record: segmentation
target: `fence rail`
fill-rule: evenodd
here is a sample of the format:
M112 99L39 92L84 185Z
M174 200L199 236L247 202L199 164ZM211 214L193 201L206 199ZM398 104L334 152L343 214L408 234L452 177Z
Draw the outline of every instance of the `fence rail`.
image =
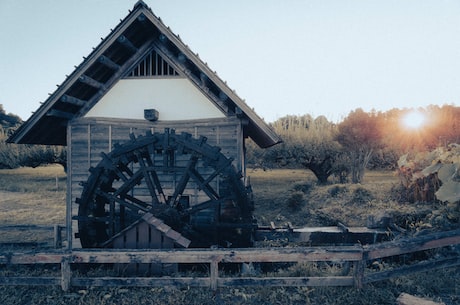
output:
M365 246L315 247L269 248L223 249L116 250L81 250L34 253L0 253L0 265L59 264L61 267L60 276L48 277L0 277L0 285L60 285L64 291L73 286L183 286L208 287L215 290L219 287L238 286L352 286L360 288L365 284L411 273L460 265L460 258L458 253L453 257L427 261L386 271L369 272L365 266L372 260L460 244L460 230L429 234L424 236ZM201 263L209 265L209 272L202 276L187 277L183 276L136 277L78 277L72 273L71 264L132 264L134 263L177 264ZM229 263L290 263L308 262L325 262L344 263L352 266L352 271L344 275L322 276L257 276L227 275L219 271L219 265Z
M62 247L62 232L66 227L63 225L56 224L52 226L48 225L0 225L0 231L4 232L19 231L48 231L53 232L53 246L56 250ZM24 242L0 242L0 244L19 245L24 245L28 243Z

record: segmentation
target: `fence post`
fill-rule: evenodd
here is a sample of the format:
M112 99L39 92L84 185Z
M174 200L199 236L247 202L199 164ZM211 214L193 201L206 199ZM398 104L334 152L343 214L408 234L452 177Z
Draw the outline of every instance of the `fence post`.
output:
M70 261L70 257L68 256L63 256L61 263L61 287L63 291L67 291L70 289L71 283L71 274Z
M364 248L361 247L361 251L362 255L361 260L357 261L354 262L354 286L359 289L363 288L364 277L364 273L366 265L367 259L367 252L364 251Z
M210 262L210 288L213 290L217 290L218 271L218 261L214 260Z
M56 224L54 226L54 248L56 248L57 249L62 247L62 233L61 235L62 228L60 225Z

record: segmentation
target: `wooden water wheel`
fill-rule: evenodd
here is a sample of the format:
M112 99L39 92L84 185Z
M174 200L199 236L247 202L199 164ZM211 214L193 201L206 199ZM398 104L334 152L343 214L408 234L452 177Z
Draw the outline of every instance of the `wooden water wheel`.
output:
M107 154L102 153L102 159L98 165L90 169L90 175L84 186L81 197L76 201L79 205L78 220L78 236L83 247L106 247L110 239L148 213L158 218L191 241L191 247L208 247L212 245L239 247L250 247L255 226L252 215L253 205L249 188L244 185L239 174L232 164L232 159L223 155L218 147L207 144L204 137L197 139L186 133L178 134L167 129L164 133L152 133L137 137L131 134L131 140L121 145L115 145L113 150Z

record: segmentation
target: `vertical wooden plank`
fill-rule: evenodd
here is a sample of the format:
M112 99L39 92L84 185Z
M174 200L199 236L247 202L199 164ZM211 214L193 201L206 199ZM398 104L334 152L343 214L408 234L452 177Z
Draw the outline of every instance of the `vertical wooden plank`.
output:
M126 232L126 238L124 246L124 248L129 249L136 249L137 247L137 227L134 227ZM136 274L137 272L137 264L133 263L129 264L125 267L126 274Z
M62 242L61 229L62 229L60 225L56 224L54 226L54 248L57 249L62 247Z
M124 248L129 249L136 249L137 247L137 228L135 227L126 232L126 239L125 243Z
M108 148L108 152L111 152L112 150L112 124L109 124L108 140L109 142Z
M244 151L244 141L243 128L241 123L237 125L237 151L236 162L237 162L236 166L238 171L241 171L243 177L246 177L246 173L244 157L245 156Z
M210 288L213 290L217 290L218 272L218 262L216 261L211 261L210 266Z
M73 202L72 193L72 183L73 179L72 172L73 174L72 167L72 125L68 123L67 130L67 172L67 177L66 182L67 186L66 193L66 227L67 247L68 251L72 249L73 242L72 225L72 200Z
M150 234L149 248L156 249L158 249L162 248L161 239L161 232L151 227Z
M116 249L120 249L124 248L124 243L125 237L123 233L122 235L121 235L114 239L113 244L113 248ZM119 274L123 272L125 265L125 264L114 263L114 269Z
M87 156L87 162L88 160L87 166L88 170L91 166L91 124L88 124L87 127L87 143L88 147Z
M167 264L155 264L160 266L162 275L163 274L170 274L174 273L178 271L178 264L176 263L169 263ZM171 239L162 234L161 235L161 248L164 249L170 249L174 248L174 241Z
M359 289L363 288L364 274L366 261L365 260L361 260L359 261L355 261L354 264L354 286Z
M161 232L151 226L149 226L149 248L154 249L161 249L162 247L162 239ZM162 265L157 263L151 263L150 265L150 269L153 275L161 275L162 271Z
M149 242L150 244L149 238L150 232L150 225L145 222L140 222L137 226L138 236L137 249L145 249L149 248ZM150 270L150 264L146 263L139 263L137 267L138 267L138 273L142 275L147 274Z
M144 222L141 222L137 225L138 229L138 239L137 248L140 249L148 249L149 247L149 226L148 224Z
M61 263L61 288L63 291L67 291L70 289L71 283L71 270L69 260L71 259L68 257L63 257L63 259Z

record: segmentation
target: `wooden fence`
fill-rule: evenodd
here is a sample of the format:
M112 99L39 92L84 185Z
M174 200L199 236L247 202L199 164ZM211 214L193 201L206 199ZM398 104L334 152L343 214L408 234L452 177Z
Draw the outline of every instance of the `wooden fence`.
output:
M60 264L60 275L47 277L39 276L34 277L26 276L0 276L0 285L60 285L64 291L74 286L84 287L89 286L176 286L209 287L213 289L232 286L354 286L359 288L368 283L379 281L411 273L456 266L460 265L460 257L457 251L452 251L454 255L435 260L433 259L388 270L377 271L367 268L369 263L389 257L460 244L460 230L434 233L423 236L364 246L315 247L270 248L224 249L131 250L81 250L34 253L0 253L0 264L4 266L15 265L46 264ZM133 264L131 263L192 264L206 264L210 270L202 276L192 276L178 275L151 277L101 277L77 276L71 266L75 264ZM219 265L230 263L290 263L314 262L327 262L349 264L353 267L351 272L343 275L325 276L278 276L271 274L256 276L230 275L220 271Z
M41 225L0 225L0 232L23 231L47 231L52 232L53 236L53 248L58 249L62 247L62 232L66 227L62 225L57 224L53 226ZM17 242L16 241L12 242L4 243L6 242L0 242L0 244L23 245L27 245L27 242Z

